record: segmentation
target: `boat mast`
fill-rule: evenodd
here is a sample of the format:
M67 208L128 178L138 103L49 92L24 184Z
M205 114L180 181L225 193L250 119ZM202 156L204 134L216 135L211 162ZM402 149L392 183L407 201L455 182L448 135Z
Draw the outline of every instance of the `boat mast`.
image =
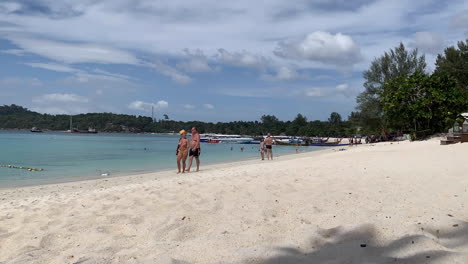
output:
M70 115L70 132L72 132L72 115Z

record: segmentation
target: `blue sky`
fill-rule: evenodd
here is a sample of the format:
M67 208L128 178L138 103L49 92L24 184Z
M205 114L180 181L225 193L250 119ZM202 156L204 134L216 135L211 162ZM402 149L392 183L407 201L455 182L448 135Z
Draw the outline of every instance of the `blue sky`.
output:
M433 69L436 54L442 52L444 48L468 37L468 2L459 0L442 1L364 0L349 1L343 0L250 1L174 0L170 1L134 0L34 0L12 1L0 1L0 104L18 104L39 112L55 114L72 114L90 112L107 112L151 115L152 106L159 118L166 112L174 120L228 121L237 120L258 120L262 114L273 114L284 120L293 119L298 112L313 120L325 120L333 110L346 117L355 108L355 96L362 91L362 73L373 59L401 42L426 54L429 72Z

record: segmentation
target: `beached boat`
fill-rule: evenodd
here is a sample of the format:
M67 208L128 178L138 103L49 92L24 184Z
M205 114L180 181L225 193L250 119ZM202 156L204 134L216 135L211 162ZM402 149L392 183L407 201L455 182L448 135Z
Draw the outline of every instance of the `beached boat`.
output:
M330 142L318 143L312 143L307 146L311 146L326 147L343 146L348 146L351 144L347 143L341 143L342 139L339 140ZM358 143L354 143L351 145L358 145L363 144L360 142Z
M44 132L42 130L36 127L33 127L30 131L35 133L39 133Z
M273 142L277 145L292 146L298 145L301 146L308 146L308 144L306 142L294 140L287 140L289 141L283 140L277 140Z

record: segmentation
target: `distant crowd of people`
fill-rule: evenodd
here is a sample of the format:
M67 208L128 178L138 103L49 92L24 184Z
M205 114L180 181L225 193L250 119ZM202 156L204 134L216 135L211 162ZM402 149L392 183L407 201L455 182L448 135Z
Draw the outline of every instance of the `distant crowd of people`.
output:
M351 138L347 139L349 140L349 145L351 146L361 144L361 138Z

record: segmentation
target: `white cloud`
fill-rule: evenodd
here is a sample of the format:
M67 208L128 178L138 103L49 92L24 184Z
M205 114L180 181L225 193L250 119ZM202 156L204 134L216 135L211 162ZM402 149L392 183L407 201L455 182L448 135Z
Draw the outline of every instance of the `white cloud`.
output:
M292 80L303 79L304 77L299 74L295 69L289 67L283 66L281 66L274 75L268 74L266 74L262 75L262 79L270 81L287 81Z
M128 82L131 78L126 75L113 73L99 69L95 69L90 73L84 70L76 69L78 68L73 68L67 65L54 63L22 63L32 67L45 69L53 71L71 73L74 75L68 79L70 79L82 83L87 83L93 81Z
M141 101L135 101L131 102L128 106L129 109L134 110L150 112L152 111L152 108L154 108L154 110L159 110L163 109L168 108L169 105L167 101L161 100L156 103L152 103Z
M201 50L197 50L194 52L189 51L191 50L186 49L185 52L188 59L181 62L177 63L176 67L184 71L189 72L212 72L213 70L209 64L208 59Z
M5 79L0 79L0 84L2 88L2 89L15 91L14 90L18 87L24 87L35 86L35 87L44 85L42 81L36 78L3 78Z
M336 86L336 89L339 91L345 91L349 89L349 85L345 83L344 84L340 84Z
M336 86L334 92L332 89L331 94L338 94L344 96L348 98L353 98L359 94L359 90L358 90L354 88L355 86L360 87L361 87L361 83L357 84L349 85L348 83L344 83Z
M204 104L203 107L207 109L211 109L209 110L216 108L211 104Z
M215 55L219 62L230 65L237 66L246 67L259 68L263 68L267 66L269 60L263 56L256 54L251 53L247 51L235 52L230 52L224 49L219 49L217 54Z
M8 39L25 51L39 55L50 59L67 63L92 63L115 64L132 64L136 65L139 64L139 60L133 55L131 53L113 48L92 44L68 43L34 38L18 37L7 37Z
M92 72L102 75L104 75L116 78L117 79L122 79L126 80L133 79L130 76L122 74L119 74L113 73L99 69L94 69L94 71Z
M465 28L465 30L468 26L468 9L465 10L458 14L453 17L451 23L452 26L458 28Z
M327 32L318 31L308 35L301 39L282 41L278 43L278 46L274 52L278 56L283 58L301 61L307 60L340 66L347 65L351 66L361 60L362 56L359 47L350 36L339 33L334 35Z
M414 41L413 45L421 51L425 53L433 54L437 54L441 51L442 51L445 45L444 40L444 39L440 34L433 32L416 32L414 36Z
M343 84L339 84L334 87L323 87L319 88L317 87L311 88L307 88L302 90L296 90L296 94L300 95L302 94L308 97L335 97L338 95L343 96L346 98L351 98L354 100L355 96L360 92L358 90L353 88L354 86L347 83L341 83ZM358 86L362 85L359 82Z
M188 61L181 62L177 64L177 67L187 72L211 72L212 70L207 61L197 58L192 58Z
M158 62L157 63L153 63L147 64L151 66L155 69L155 70L166 76L171 78L174 81L181 84L187 84L191 82L192 80L190 77L180 72L174 68L162 63Z
M58 102L61 103L86 103L90 100L86 97L81 96L74 94L73 94L51 93L53 94L45 94L41 96L35 97L31 100L35 103L45 104Z
M185 104L183 107L186 109L193 109L196 107L193 105L189 104Z
M9 13L17 11L21 8L21 5L19 3L11 2L2 2L4 3L0 3L0 13Z
M316 88L309 88L304 90L304 95L308 97L320 97L324 95L322 89Z
M122 63L137 64L138 60L136 54L155 56L179 56L183 50L188 48L202 51L208 57L218 56L219 60L214 59L207 62L195 57L179 62L179 68L188 72L206 72L213 68L211 61L245 67L263 67L271 61L286 67L279 58L270 57L279 39L300 42L297 38L313 32L347 32L341 40L359 35L366 39L375 39L381 32L393 32L401 39L407 35L408 24L415 31L435 30L447 27L453 15L467 8L464 1L456 0L435 10L428 8L433 1L380 0L364 1L318 1L297 0L294 5L280 0L253 3L247 0L231 1L218 1L208 0L186 1L178 0L153 2L148 0L134 1L127 0L75 1L60 1L38 0L34 2L46 11L31 12L33 5L26 1L0 8L2 20L9 24L0 24L0 33L7 38L14 39L26 50L59 61L73 63L81 62ZM335 65L342 62L334 54L314 55L307 54L306 62L316 62L320 64L300 64L304 67L326 68L322 63ZM345 48L338 46L339 54L345 60L343 64L352 64L359 59ZM398 44L391 39L377 39L382 48L376 51L380 53ZM362 51L366 53L365 59L369 61L376 56L374 50L369 51L363 43L359 42ZM464 25L464 12L454 19L454 25ZM318 37L318 43L323 40L328 48L327 38ZM55 40L46 43L35 38L38 38ZM337 42L337 35L333 35L331 42ZM451 34L450 39L457 38L457 34ZM319 47L320 52L329 49ZM38 42L51 45L36 45Z
M59 64L53 63L24 63L24 64L32 67L45 69L53 71L62 72L67 72L69 73L78 72L79 70L73 68L66 65Z
M8 49L6 50L0 50L0 53L9 54L19 56L21 56L25 54L25 51L20 49Z
M93 111L89 108L87 107L73 106L32 106L31 110L39 113L43 113L55 115L64 114L69 115L73 114L88 113Z

